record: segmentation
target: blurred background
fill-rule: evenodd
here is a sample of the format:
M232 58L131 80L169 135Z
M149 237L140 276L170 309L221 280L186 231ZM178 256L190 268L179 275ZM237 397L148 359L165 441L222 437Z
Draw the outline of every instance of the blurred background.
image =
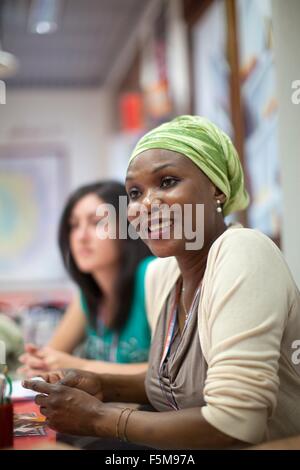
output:
M62 208L69 193L80 185L103 178L123 180L128 158L136 141L146 130L179 114L190 113L205 115L229 133L238 149L251 197L250 208L234 217L247 226L260 229L274 240L283 251L296 280L300 286L300 230L298 196L300 181L300 94L296 91L300 83L299 29L300 17L300 2L296 0L146 0L1 0L0 8L0 314L18 319L32 336L45 343L71 295L73 288L62 267L57 246L57 225ZM26 313L34 311L34 322L26 326ZM39 332L29 332L35 328L40 328Z

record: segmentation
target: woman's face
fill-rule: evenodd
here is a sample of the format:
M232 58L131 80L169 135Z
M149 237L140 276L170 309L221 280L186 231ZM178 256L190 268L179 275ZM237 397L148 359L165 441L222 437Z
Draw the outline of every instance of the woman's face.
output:
M99 205L106 204L95 194L88 194L80 199L74 206L69 220L70 226L70 246L72 255L79 270L86 273L92 273L111 265L117 262L119 257L118 244L116 240L107 238L101 240L97 235L97 225L102 218L96 215L96 211Z
M126 189L129 197L128 218L131 223L136 222L136 214L144 214L141 218L143 224L147 224L147 228L144 232L146 236L141 236L154 254L160 257L177 256L186 251L186 243L191 241L186 235L189 225L194 232L202 231L205 245L205 241L211 238L216 222L216 218L221 216L216 211L216 200L221 198L216 196L216 188L208 178L191 160L179 153L166 150L152 149L140 154L133 160L128 169L126 181ZM171 206L176 203L179 212L170 213L169 220L157 209L164 205ZM176 223L182 225L182 237L175 236L174 228ZM198 204L204 204L204 221L196 210ZM185 205L189 205L190 213L185 222L184 217ZM169 230L169 237L164 239L163 232ZM182 217L178 217L181 210Z

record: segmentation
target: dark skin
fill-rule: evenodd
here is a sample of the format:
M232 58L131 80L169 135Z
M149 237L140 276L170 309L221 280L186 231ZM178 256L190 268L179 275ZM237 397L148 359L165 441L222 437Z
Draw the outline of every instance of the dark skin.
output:
M155 256L162 257L175 256L182 274L184 293L182 300L187 310L189 310L196 290L203 276L205 270L208 252L212 244L226 229L222 214L216 213L217 199L223 204L226 199L224 195L192 161L180 154L166 150L153 149L145 152L134 159L128 170L126 182L126 187L130 200L128 208L128 220L132 221L131 213L138 213L140 205L146 207L150 215L151 209L151 204L156 203L166 204L170 206L176 203L183 207L186 204L204 204L204 215L205 219L204 230L204 245L202 249L197 251L191 250L186 250L186 239L155 240L149 239L145 241ZM185 320L185 313L182 303L179 315L179 323L181 328Z
M185 320L184 303L186 310L190 308L195 292L201 281L205 270L208 252L212 244L226 229L222 214L216 212L217 202L225 203L225 197L199 169L193 162L180 154L164 150L155 149L144 152L135 158L128 169L126 187L129 197L128 218L143 205L147 207L148 217L151 212L151 203L172 205L176 203L182 206L186 204L205 204L204 244L201 250L193 251L186 250L186 240L172 238L168 240L158 239L150 239L145 241L153 253L159 257L176 256L181 273L184 290L184 294L179 311L179 325L181 330ZM46 416L50 426L59 431L74 434L95 435L101 437L115 437L120 408L111 402L148 403L144 384L145 374L133 376L122 376L102 375L80 371L63 371L57 374L53 373L43 375L48 383L26 381L24 386L48 395L38 395L35 400L41 407L41 412ZM137 411L131 414L127 424L127 436L130 442L156 448L177 449L225 448L247 445L212 427L202 416L201 409L197 407L183 410L156 413ZM193 228L195 225L195 211L193 211Z

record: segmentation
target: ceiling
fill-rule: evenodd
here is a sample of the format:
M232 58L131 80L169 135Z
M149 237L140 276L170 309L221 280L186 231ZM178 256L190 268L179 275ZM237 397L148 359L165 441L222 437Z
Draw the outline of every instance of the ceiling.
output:
M34 34L28 31L28 19L30 7L30 0L2 0L2 20L1 35L2 47L5 51L13 53L18 59L20 63L18 74L11 78L6 80L7 85L15 87L83 87L100 86L104 82L119 56L131 33L151 0L62 0L62 11L57 31L51 34Z

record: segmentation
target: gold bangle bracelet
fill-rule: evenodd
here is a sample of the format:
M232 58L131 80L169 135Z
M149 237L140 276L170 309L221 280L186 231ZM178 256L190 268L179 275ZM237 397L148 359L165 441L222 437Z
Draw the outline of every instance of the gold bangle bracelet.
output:
M119 428L122 416L123 415L125 411L129 410L130 412L130 408L126 408L122 409L118 418L116 425L116 437L118 440L122 440L121 436L120 435Z
M135 411L136 411L135 409L131 409L126 418L126 419L124 427L123 435L123 439L125 442L129 442L127 436L127 426L130 415Z

